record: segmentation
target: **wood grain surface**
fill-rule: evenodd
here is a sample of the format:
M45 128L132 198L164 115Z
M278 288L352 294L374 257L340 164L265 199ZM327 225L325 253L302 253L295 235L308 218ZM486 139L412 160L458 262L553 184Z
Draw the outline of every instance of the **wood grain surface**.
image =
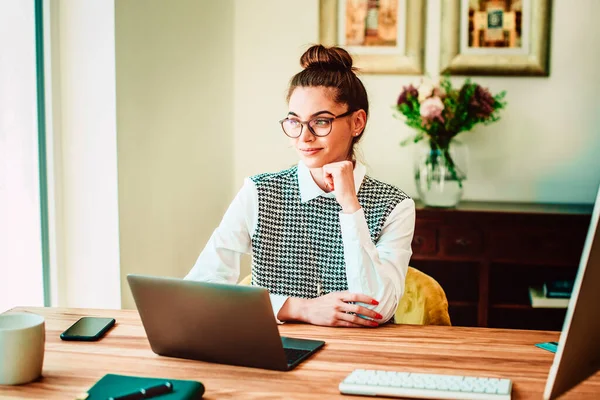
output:
M363 329L318 327L304 324L286 324L280 326L280 333L285 336L325 340L326 346L291 372L282 372L217 364L158 356L151 351L137 311L127 310L64 309L56 308L18 308L10 311L33 312L46 318L46 343L43 376L33 383L19 386L0 386L0 399L72 399L89 388L106 373L178 379L190 379L202 382L206 388L205 399L239 398L248 399L296 399L361 398L340 395L338 384L355 368L394 370L508 378L513 381L512 399L541 399L553 354L535 347L534 343L558 340L559 332L512 330L480 328L392 325ZM116 317L117 325L99 342L65 342L58 335L82 316ZM568 393L564 398L585 399L600 399L600 372Z

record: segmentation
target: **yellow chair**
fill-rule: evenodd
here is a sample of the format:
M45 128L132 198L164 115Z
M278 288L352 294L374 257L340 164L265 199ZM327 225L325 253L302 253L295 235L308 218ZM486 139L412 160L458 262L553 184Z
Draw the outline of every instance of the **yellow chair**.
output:
M405 292L397 307L394 320L396 324L431 325L439 325L450 326L451 323L448 311L448 302L444 291L437 281L428 275L412 267L408 267L408 271L405 283ZM251 284L251 273L238 283L246 286Z
M251 279L252 275L250 274L249 274L241 280L238 284L243 285L250 285L251 283Z
M395 317L395 323L400 324L429 325L438 325L451 326L450 317L448 311L448 302L444 290L435 279L424 273L409 266L405 282L405 290L403 295L396 310Z

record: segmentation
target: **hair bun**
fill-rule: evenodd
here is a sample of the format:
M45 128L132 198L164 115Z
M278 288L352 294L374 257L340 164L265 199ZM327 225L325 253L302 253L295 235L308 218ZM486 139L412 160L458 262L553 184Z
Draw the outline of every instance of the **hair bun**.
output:
M304 69L311 68L318 68L336 71L354 71L352 58L347 51L339 47L330 47L328 48L322 45L313 45L303 54L300 60L300 64Z

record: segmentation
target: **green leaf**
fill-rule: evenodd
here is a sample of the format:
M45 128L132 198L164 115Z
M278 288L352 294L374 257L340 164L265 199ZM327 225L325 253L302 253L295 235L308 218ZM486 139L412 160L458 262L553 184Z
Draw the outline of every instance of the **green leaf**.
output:
M404 147L405 146L414 143L415 136L411 136L405 139L400 142L400 146Z

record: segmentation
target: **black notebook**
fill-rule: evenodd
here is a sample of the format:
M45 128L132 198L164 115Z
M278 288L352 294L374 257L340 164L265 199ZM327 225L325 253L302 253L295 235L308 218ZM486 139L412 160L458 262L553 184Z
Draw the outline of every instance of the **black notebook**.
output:
M160 384L167 382L172 383L172 392L155 397L156 400L193 400L202 398L204 391L204 387L202 383L190 380L180 380L164 378L150 378L111 374L107 374L97 382L93 387L88 390L88 396L86 400L105 400L111 397L121 396Z

